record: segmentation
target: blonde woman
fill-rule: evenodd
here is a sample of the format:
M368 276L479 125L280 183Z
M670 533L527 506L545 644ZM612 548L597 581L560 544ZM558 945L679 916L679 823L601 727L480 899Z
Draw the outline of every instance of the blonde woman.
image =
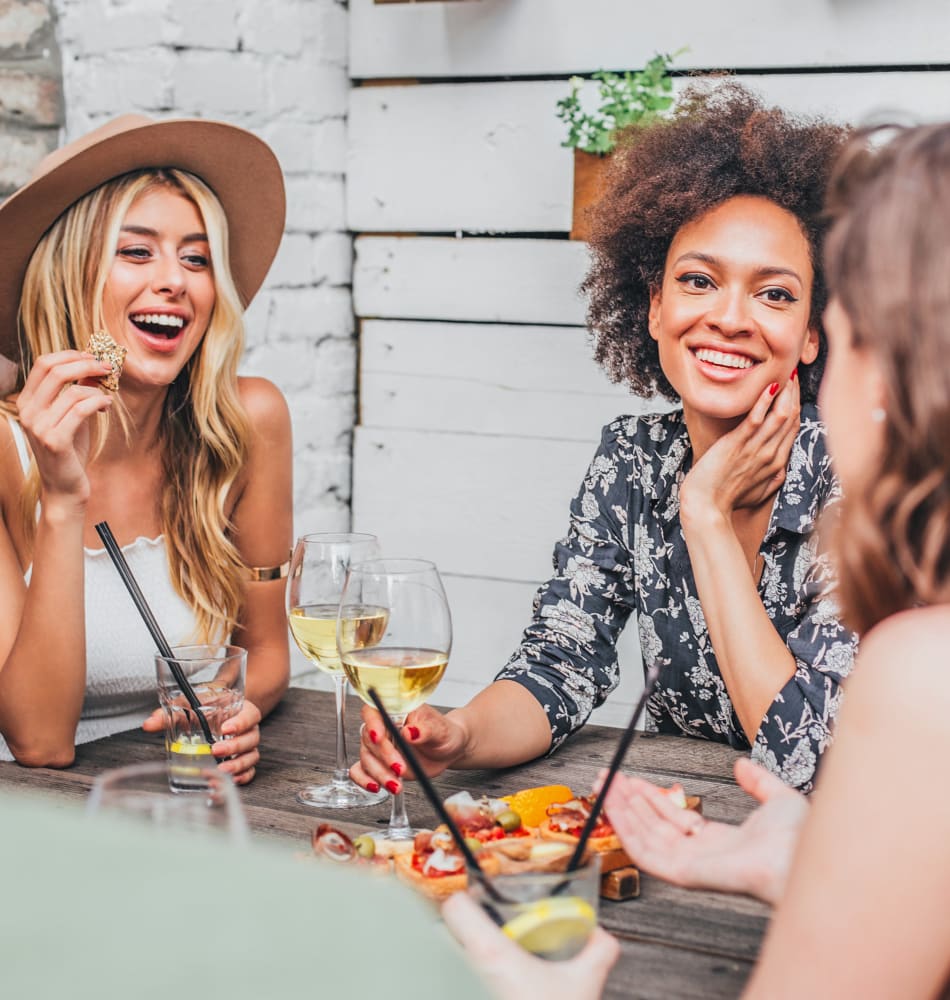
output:
M68 766L79 743L140 725L152 732L163 728L155 697L153 644L96 535L94 523L108 521L171 643L230 639L248 649L247 702L212 751L240 784L252 779L259 756L259 719L274 707L288 684L289 662L280 580L291 542L291 430L286 403L272 383L236 375L243 347L242 314L270 267L284 226L284 189L279 165L267 146L251 134L226 124L194 120L158 122L124 115L47 157L35 178L0 207L0 353L17 364L14 382L0 404L0 755L33 766ZM100 385L113 368L84 349L97 331L104 331L127 351L117 393Z

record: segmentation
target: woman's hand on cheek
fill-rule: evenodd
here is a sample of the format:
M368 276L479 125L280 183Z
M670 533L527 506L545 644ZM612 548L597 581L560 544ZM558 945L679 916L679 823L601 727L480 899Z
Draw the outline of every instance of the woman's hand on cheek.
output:
M714 512L727 517L737 508L756 506L774 495L784 480L789 456L800 426L800 397L797 377L793 374L783 387L775 383L765 388L749 413L738 426L715 442L696 463L684 479L680 494L681 512L685 521Z

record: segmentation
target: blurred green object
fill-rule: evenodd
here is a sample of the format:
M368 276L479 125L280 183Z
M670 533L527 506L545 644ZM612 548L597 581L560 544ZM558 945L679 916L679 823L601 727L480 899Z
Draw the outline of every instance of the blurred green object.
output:
M392 995L393 983L403 982L414 1000L486 1000L488 994L431 907L393 879L288 856L264 844L234 847L208 835L190 834L186 839L106 815L91 817L71 803L5 794L0 797L0 880L2 886L0 996L156 1000L187 996L193 1000L275 1000L279 998L361 998ZM200 897L191 889L203 885Z
M671 55L658 54L651 59L642 71L619 74L607 71L599 71L592 74L592 79L598 80L600 103L593 112L583 110L580 94L585 79L576 76L570 78L571 93L557 102L557 117L568 125L568 137L561 145L593 154L604 155L614 150L617 132L630 125L647 125L658 118L673 105L672 78L669 73L672 61L687 49L681 49Z

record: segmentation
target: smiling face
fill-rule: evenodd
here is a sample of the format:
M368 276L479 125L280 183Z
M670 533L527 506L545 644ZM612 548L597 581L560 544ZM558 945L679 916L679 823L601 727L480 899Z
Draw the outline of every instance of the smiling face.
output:
M169 187L158 187L147 190L133 201L121 226L115 257L104 289L103 310L106 327L115 340L129 349L123 375L123 388L135 383L161 387L171 384L197 349L208 327L215 302L215 290L208 243L201 214L193 202Z
M662 370L682 400L687 424L702 420L721 433L740 422L766 387L774 382L784 386L800 360L806 364L815 360L818 352L818 332L809 326L813 270L808 243L796 216L764 197L736 196L680 228L669 248L661 288L652 296L649 320L650 334L657 343Z

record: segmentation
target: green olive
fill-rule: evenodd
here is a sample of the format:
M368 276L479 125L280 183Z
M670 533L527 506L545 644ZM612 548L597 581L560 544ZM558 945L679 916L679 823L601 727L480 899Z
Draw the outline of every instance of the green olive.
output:
M474 837L465 837L464 839L466 844L472 852L477 852L481 849L483 845L481 841Z
M522 824L521 818L519 814L509 809L501 812L495 817L496 821L506 833L514 832L520 828Z
M371 835L365 834L355 838L353 842L353 846L360 857L368 859L374 857L376 849L375 841Z

